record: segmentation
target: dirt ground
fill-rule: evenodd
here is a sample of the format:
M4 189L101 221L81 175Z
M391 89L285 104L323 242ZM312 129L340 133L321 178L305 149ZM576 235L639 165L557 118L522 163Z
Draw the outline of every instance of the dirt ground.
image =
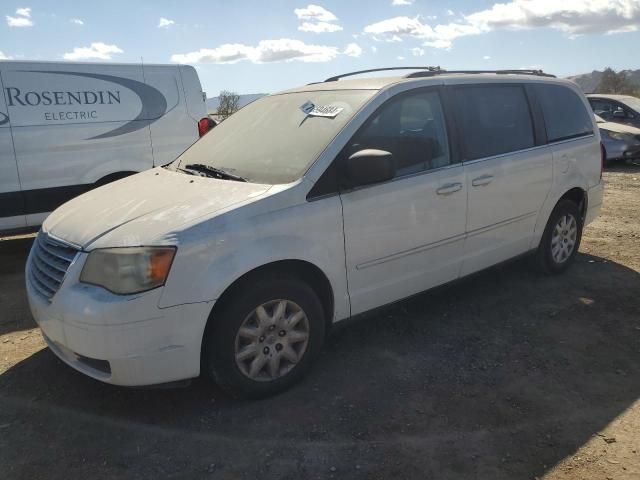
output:
M46 349L26 305L23 270L31 238L0 241L0 479L73 479L158 478L399 479L640 479L640 167L620 166L605 173L607 188L602 216L585 230L581 251L574 266L565 275L550 277L533 272L525 260L504 265L395 305L359 321L351 321L336 327L312 373L291 391L260 402L235 402L201 379L184 389L128 389L101 384L70 369Z

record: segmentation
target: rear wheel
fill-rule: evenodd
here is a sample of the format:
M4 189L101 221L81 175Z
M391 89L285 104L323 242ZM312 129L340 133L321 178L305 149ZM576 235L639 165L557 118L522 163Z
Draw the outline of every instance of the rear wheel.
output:
M537 263L542 270L549 273L558 273L566 270L573 261L580 245L582 230L582 219L577 205L569 200L561 200L554 209L549 219L537 252Z
M210 377L223 388L235 396L259 398L275 394L287 389L302 377L321 348L324 337L325 324L322 306L315 292L301 280L294 277L275 275L259 275L244 281L211 319L204 345L204 365Z

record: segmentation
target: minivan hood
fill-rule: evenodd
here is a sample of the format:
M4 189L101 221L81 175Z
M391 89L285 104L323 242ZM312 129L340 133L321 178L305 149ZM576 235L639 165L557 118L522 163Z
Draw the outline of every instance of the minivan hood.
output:
M98 239L108 239L109 246L146 245L159 240L163 236L200 217L209 216L233 206L252 201L269 190L271 186L195 176L156 168L92 190L71 200L54 211L44 222L43 229L54 236L84 249L91 247ZM99 246L106 246L102 240Z

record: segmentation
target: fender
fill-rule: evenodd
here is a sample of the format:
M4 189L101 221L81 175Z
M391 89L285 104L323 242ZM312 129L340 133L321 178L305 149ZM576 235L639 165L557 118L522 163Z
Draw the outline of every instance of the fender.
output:
M552 186L538 214L530 245L530 249L537 249L552 211L555 207L560 199L569 191L575 188L579 188L586 193L589 189L587 180L580 169L575 162L571 162L566 173L558 174L556 159L556 154L554 151L553 172L553 181Z
M332 289L335 304L334 321L348 317L350 313L346 281L341 203L339 197L335 196L312 202L306 202L274 211L264 210L262 214L240 218L239 209L177 233L178 251L159 304L163 308L182 303L189 303L215 301L238 279L250 271L274 262L285 260L298 260L307 262L319 268L328 279ZM295 234L285 234L280 232L291 232L291 223L298 225Z

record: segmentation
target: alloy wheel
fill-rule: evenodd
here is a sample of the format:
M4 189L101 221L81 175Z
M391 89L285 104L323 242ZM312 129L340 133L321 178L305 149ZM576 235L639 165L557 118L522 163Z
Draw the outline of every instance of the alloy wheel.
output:
M577 241L577 237L578 231L577 222L574 216L570 214L567 214L560 217L553 230L551 238L551 252L553 260L558 264L564 263L572 254L575 248Z
M238 330L235 341L235 356L236 364L242 373L251 380L267 382L275 380L282 377L291 371L302 358L307 349L310 331L308 318L302 308L294 302L284 299L277 299L262 304L255 308L245 319Z

